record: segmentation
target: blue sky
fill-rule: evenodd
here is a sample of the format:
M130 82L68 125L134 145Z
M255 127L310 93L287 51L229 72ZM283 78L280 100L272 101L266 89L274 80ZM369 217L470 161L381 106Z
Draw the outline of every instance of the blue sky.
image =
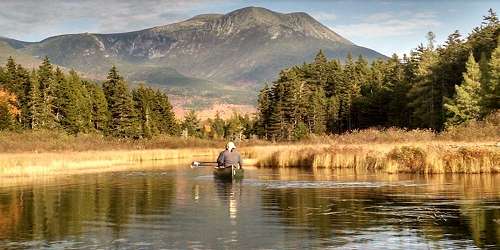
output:
M439 44L454 30L459 30L464 36L481 23L482 16L486 15L488 9L492 8L497 12L500 8L500 1L486 0L445 0L439 1L371 0L359 1L337 0L312 0L306 1L278 0L268 1L256 0L252 1L238 0L148 0L144 1L126 0L0 0L0 36L8 37L27 41L38 41L47 37L60 34L88 32L102 33L123 32L153 27L183 20L198 14L211 13L226 13L236 9L248 6L258 6L281 12L306 12L336 32L359 45L374 49L389 56L393 53L401 55L425 41L425 34L429 31L436 33Z

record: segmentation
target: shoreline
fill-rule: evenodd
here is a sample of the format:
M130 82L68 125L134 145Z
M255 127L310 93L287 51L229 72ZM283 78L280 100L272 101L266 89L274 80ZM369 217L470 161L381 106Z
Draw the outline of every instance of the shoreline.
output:
M325 168L334 169L345 168L364 169L389 173L439 174L452 173L474 174L479 173L500 173L500 146L494 141L477 143L467 142L449 142L432 141L428 142L373 143L363 144L356 143L300 144L283 144L246 146L239 149L244 159L244 164L272 168ZM0 153L0 178L5 178L19 176L33 176L75 174L108 171L124 171L135 168L138 163L153 162L159 162L177 164L188 164L193 161L217 156L221 148L204 148L145 149L137 150L111 150L69 151L34 153L30 152L20 153Z

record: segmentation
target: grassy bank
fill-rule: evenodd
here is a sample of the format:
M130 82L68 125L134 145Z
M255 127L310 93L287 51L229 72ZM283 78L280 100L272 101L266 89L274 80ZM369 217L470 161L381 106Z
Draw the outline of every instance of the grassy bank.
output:
M119 165L121 170L123 167L144 162L167 161L173 163L182 159L186 162L205 157L212 157L217 154L219 150L215 148L186 148L184 149L166 149L162 150L158 149L146 150L121 150L99 151L69 152L21 153L16 153L0 154L0 177L10 176L41 175L49 174L70 173L86 171L97 172L110 168L114 168Z
M237 144L239 148L248 162L263 167L349 168L384 171L391 173L500 173L500 115L486 121L473 123L439 133L435 133L429 130L369 129L334 136L314 137L299 142L275 143L263 141L246 141ZM182 159L186 161L195 160L205 157L214 158L226 143L222 140L208 140L191 138L161 137L140 140L109 138L98 135L82 135L74 136L56 131L28 131L20 133L0 132L0 176L33 175L88 170L99 170L113 166L131 165L138 162Z
M382 171L390 173L500 173L500 148L494 143L458 143L428 142L426 143L400 143L359 145L353 144L345 145L339 144L324 148L306 147L276 151L258 160L258 167L296 167L319 168L358 168Z
M258 167L294 167L317 168L351 168L382 171L390 173L500 173L500 113L498 112L484 121L475 122L452 128L440 133L435 133L429 130L416 130L388 129L381 130L373 129L354 131L350 133L322 138L310 138L309 143L320 143L330 145L329 147L323 147L299 146L282 150L254 153L261 156L258 160Z

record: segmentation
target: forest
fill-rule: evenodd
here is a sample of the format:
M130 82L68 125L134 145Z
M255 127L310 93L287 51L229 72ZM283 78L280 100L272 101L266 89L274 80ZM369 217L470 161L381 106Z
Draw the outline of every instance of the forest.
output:
M258 102L258 119L255 126L255 132L262 138L278 140L288 140L301 139L310 135L335 134L372 127L384 128L395 127L411 129L418 128L429 128L437 132L460 124L482 119L500 108L500 50L499 44L500 26L496 13L491 8L480 26L476 28L464 39L457 30L449 35L444 45L435 46L435 34L428 32L426 45L420 45L408 55L398 58L397 54L386 60L379 59L369 63L362 57L354 59L349 55L343 64L338 60L328 60L321 50L312 63L295 66L281 71L277 80L266 86L260 91Z
M21 130L25 129L38 130L63 130L71 134L95 132L118 137L149 137L156 134L163 134L174 135L178 133L178 127L167 95L163 92L142 85L130 91L125 81L119 74L115 66L111 68L106 80L102 85L84 80L72 69L66 75L58 66L55 70L47 57L37 70L29 71L21 66L16 64L13 58L9 58L5 68L0 71L0 125L0 129Z
M70 134L90 134L95 133L118 138L149 138L159 135L192 137L216 139L240 139L256 137L269 140L299 140L315 135L330 135L368 128L388 128L392 127L408 129L423 128L441 131L454 126L483 119L500 108L500 24L496 13L491 9L481 24L463 39L458 30L449 35L443 46L436 46L434 33L428 32L426 45L420 45L402 58L395 55L388 59L380 59L369 62L362 57L330 60L320 50L313 62L295 66L281 71L276 81L266 85L259 93L257 107L258 111L255 116L235 114L230 118L225 120L218 116L202 122L192 110L181 120L176 119L167 95L164 91L140 84L132 89L114 66L110 69L106 81L98 83L84 79L76 71L54 67L46 56L38 69L29 70L18 64L10 57L5 66L0 68L0 130L20 131L29 130L60 130Z
M119 73L115 65L110 69L106 80L101 84L82 79L76 71L70 70L66 74L61 68L52 66L49 58L45 57L38 69L30 71L21 65L17 64L13 58L9 58L5 66L0 68L0 130L20 131L25 130L50 130L63 131L69 134L88 134L97 133L102 135L120 138L149 138L159 135L220 139L221 138L250 138L252 129L250 116L235 114L229 119L224 120L218 115L207 121L201 121L197 116L195 111L191 110L182 120L178 120L172 110L172 106L165 91L148 87L142 84L131 89L129 85Z

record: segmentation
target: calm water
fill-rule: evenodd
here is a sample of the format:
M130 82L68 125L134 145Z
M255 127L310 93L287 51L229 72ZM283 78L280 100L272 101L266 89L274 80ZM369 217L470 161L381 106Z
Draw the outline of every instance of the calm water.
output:
M246 177L242 182L227 183L214 180L209 169L191 169L187 167L165 165L129 171L64 177L39 178L32 180L1 180L0 189L0 249L250 249L317 248L368 249L500 248L500 176L436 176L428 178L411 176L358 173L349 170L335 171L311 171L291 169L274 170L266 169L247 169Z

